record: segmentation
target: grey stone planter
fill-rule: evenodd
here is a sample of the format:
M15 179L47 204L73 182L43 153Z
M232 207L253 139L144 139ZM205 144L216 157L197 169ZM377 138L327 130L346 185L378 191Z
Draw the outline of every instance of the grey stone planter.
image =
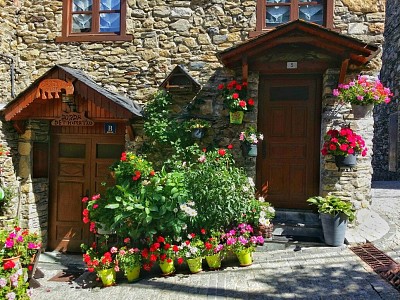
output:
M324 238L326 244L332 246L339 246L343 245L345 237L347 226L348 218L345 214L341 214L333 215L324 213L320 213L320 217L322 225L323 232Z

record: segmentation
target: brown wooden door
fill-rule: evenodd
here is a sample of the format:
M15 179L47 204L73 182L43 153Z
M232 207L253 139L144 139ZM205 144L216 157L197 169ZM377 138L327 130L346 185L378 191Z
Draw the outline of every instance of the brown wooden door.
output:
M49 237L48 246L51 250L80 252L80 243L89 243L93 238L90 234L88 224L84 224L82 220L82 212L85 206L81 200L84 195L90 196L103 191L100 183L108 180L110 180L108 167L119 158L124 147L124 138L115 136L105 137L81 137L65 135L54 135L52 139L50 193L50 197L49 201L50 211Z
M258 130L264 133L265 138L260 146L261 153L257 161L257 184L259 189L268 184L268 201L278 208L286 208L309 209L306 199L311 196L318 195L319 189L319 153L320 121L321 100L319 87L320 81L317 77L295 76L278 77L261 77L259 96L259 111Z

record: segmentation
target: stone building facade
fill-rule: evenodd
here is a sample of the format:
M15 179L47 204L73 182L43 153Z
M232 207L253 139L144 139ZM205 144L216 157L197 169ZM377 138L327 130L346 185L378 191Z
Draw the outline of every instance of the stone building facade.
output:
M199 112L213 120L213 140L222 147L232 142L237 150L235 156L239 164L245 166L250 176L257 178L257 159L243 158L239 152L238 134L246 125L233 127L228 124L228 114L217 95L217 84L234 78L240 80L243 75L243 68L225 67L217 57L218 53L247 42L257 23L257 1L242 0L228 1L223 0L169 1L127 0L126 33L132 36L132 40L96 42L57 42L56 38L62 36L62 1L54 0L33 1L27 0L0 0L0 55L0 94L1 102L8 103L13 99L12 92L17 95L25 90L56 64L64 65L81 70L103 87L144 105L176 65L181 65L203 87L197 97L203 99ZM19 193L11 202L10 207L19 209L7 209L7 221L18 217L21 225L40 230L46 239L49 215L48 207L48 178L32 178L31 147L35 141L48 142L49 123L32 120L26 121L24 134L18 134L7 121L2 124L2 143L12 152L12 159L6 158L5 164L10 170L2 173L4 180L11 183ZM333 8L333 32L354 38L366 43L380 46L384 40L385 0L335 0ZM331 159L320 158L318 190L320 194L334 193L353 202L356 208L367 208L371 198L370 189L372 172L371 163L371 151L368 156L360 160L357 168L347 172L339 172ZM345 120L366 139L368 148L372 150L373 118L357 120L352 117L348 107L339 108L330 94L339 81L340 64L335 68L329 67L323 72L320 87L322 103L320 120L321 142L326 129ZM361 72L377 76L381 66L379 55L362 66L357 66L350 63L347 69L346 78L351 78ZM258 106L260 73L250 69L248 73L250 95ZM257 109L245 115L245 124L257 125L260 115ZM275 59L289 61L291 56L283 58L272 52ZM9 79L14 65L15 83ZM134 125L137 131L136 139L140 139L140 126Z
M394 95L393 100L389 105L383 106L379 106L375 108L375 127L374 152L373 165L374 171L373 180L400 180L400 154L398 112L400 90L399 79L400 69L399 54L400 46L398 42L400 37L399 23L400 13L400 5L399 1L388 1L384 36L385 40L382 57L383 64L380 76L382 81L386 83L391 89Z

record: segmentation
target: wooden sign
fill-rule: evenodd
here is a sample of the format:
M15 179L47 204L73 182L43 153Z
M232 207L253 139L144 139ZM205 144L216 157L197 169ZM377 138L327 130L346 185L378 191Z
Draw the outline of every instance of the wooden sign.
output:
M59 79L44 79L39 83L36 94L36 98L47 99L53 98L56 99L60 98L59 93L61 93L63 89L64 90L65 90L66 95L72 95L74 92L74 87L72 83L72 82Z
M93 126L95 122L85 117L83 113L71 112L67 112L69 113L63 113L60 118L56 119L54 119L51 123L51 125L56 126Z

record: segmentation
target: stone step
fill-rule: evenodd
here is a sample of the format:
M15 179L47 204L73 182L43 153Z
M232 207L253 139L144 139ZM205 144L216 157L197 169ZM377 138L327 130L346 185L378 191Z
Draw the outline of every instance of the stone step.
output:
M304 224L307 226L320 226L320 223L319 214L314 212L311 210L303 210L283 209L276 209L276 215L274 219L273 218L273 223L282 224Z

